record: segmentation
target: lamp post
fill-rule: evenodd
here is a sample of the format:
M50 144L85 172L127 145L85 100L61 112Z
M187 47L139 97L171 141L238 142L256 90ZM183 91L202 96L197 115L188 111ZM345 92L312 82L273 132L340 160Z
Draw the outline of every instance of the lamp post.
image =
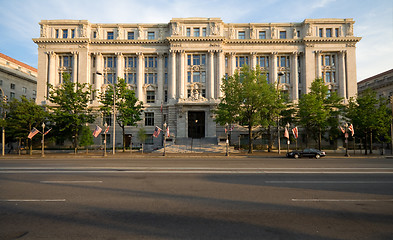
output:
M2 114L3 124L5 123L6 113L4 109L4 105L5 105L7 101L7 97L4 93L3 89L1 87L0 89L1 91L3 104L2 109ZM2 126L2 156L6 155L5 154L5 128L6 127Z
M277 134L278 150L278 154L282 153L281 152L281 148L280 144L281 146L280 139L280 134L279 117L279 113L277 116ZM282 72L278 72L278 76L276 88L277 92L277 99L278 97L277 101L279 100L280 96L279 92L279 88L280 78L285 74Z
M163 156L166 156L166 146L167 130L167 123L165 122L164 121L163 128L165 132L163 132L164 137L164 141L163 145L164 147Z
M225 125L226 139L226 152L225 156L229 156L229 152L228 145L229 142L228 137L228 130L229 132L228 126L229 126L227 122Z
M288 122L286 125L287 130L286 128L287 133L288 131L287 145L287 154L289 151L289 143L290 145L289 136L289 129L290 125Z
M115 79L113 79L113 92L114 90L113 97L113 124L112 122L113 128L113 155L115 155L115 149L116 145L115 138L115 134L116 118L116 90Z
M104 156L107 156L106 147L106 130L108 125L105 121L104 128L105 126L104 137Z
M345 123L345 137L346 147L345 156L347 157L351 156L348 154L348 137L349 135L347 131L348 129L348 123Z
M45 133L44 135L45 131L45 124L43 121L42 126L42 144L41 157L45 157L44 148L44 139Z

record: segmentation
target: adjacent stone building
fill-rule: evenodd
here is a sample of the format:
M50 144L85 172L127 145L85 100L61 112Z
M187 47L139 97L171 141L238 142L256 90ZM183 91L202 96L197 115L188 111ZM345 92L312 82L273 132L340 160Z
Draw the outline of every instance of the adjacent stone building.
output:
M152 134L156 125L161 127L165 121L169 126L171 134L175 139L197 138L216 139L224 134L223 128L214 122L215 117L212 111L217 105L221 96L220 85L222 77L230 75L245 64L262 68L270 82L278 81L282 90L288 92L291 99L296 102L300 95L308 92L312 81L316 78L323 77L331 92L335 91L346 100L357 94L356 61L356 43L362 38L354 36L353 19L308 19L298 23L225 23L219 18L173 18L169 23L157 24L103 24L91 23L86 20L44 20L40 22L41 30L40 37L32 40L38 45L38 104L45 104L48 93L47 82L57 86L62 83L61 73L66 72L70 73L74 82L88 83L101 92L118 77L124 78L131 88L135 90L137 97L144 102L146 108L143 114L144 120L139 124ZM126 127L127 134L135 135L138 130L134 127ZM90 105L99 106L98 98L96 94ZM152 139L151 144L160 145L161 139ZM121 144L121 136L117 133L116 143Z
M365 90L369 88L377 92L377 96L389 98L393 95L393 69L386 71L358 82L358 94L361 95Z
M29 99L37 99L37 69L30 66L8 56L4 54L0 53L0 88L4 91L0 93L1 99L3 99L1 95L4 93L8 100L15 98L19 98L23 95Z

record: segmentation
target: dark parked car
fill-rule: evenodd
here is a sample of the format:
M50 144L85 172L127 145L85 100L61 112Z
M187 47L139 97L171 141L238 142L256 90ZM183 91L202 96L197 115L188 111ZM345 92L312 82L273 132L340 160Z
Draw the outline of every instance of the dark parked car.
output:
M289 158L294 158L307 157L311 158L316 157L314 158L318 159L321 157L327 156L326 155L326 153L322 151L316 149L312 149L311 148L307 149L302 150L304 151L300 151L296 150L288 153L287 154L286 156Z

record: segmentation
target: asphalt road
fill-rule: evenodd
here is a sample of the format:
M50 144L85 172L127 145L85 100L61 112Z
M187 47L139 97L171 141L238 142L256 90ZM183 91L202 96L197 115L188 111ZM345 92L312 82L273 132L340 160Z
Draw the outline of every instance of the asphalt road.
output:
M145 157L138 159L68 159L0 159L0 239L314 239L318 240L349 239L393 239L393 159L339 158L287 160L288 159L249 157L225 158L216 157L154 158Z

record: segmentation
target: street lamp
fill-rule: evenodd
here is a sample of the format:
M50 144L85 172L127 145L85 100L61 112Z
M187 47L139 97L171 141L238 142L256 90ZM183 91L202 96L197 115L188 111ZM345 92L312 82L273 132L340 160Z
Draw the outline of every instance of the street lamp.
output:
M289 143L290 145L289 136L289 129L290 125L288 122L286 125L286 130L288 134L287 138L288 136L287 141L287 154L289 151Z
M42 126L42 146L41 157L45 157L44 148L44 139L45 133L44 135L45 131L45 124L43 121Z
M107 156L106 147L106 130L108 125L105 121L104 128L105 126L104 137L104 156Z
M279 113L277 116L277 134L278 150L278 154L280 154L281 150L280 138L280 134L279 117ZM278 97L277 101L278 101L280 96L279 91L279 85L281 77L285 74L282 72L278 72L278 76L276 88L278 96L277 94L277 98Z
M229 132L228 126L229 126L227 122L225 125L226 139L226 155L224 156L229 156L229 151L228 146L229 142L228 137L228 130Z
M0 89L1 91L3 104L2 109L2 114L3 124L6 122L4 121L6 117L6 113L4 109L4 105L5 105L7 101L7 97L4 93L3 89L1 87ZM2 156L6 155L5 154L5 129L4 125L2 127Z
M163 132L164 138L164 144L163 142L164 147L163 156L166 156L166 145L167 131L167 124L168 123L164 122L163 127L165 132Z

